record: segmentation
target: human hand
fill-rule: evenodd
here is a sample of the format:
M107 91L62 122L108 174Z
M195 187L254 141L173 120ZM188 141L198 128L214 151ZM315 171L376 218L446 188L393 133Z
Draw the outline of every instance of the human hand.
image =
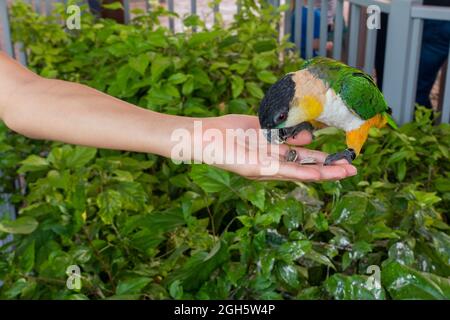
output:
M329 166L322 166L327 154L323 152L295 146L305 145L310 143L312 138L310 133L306 131L302 131L294 137L288 139L287 144L277 145L270 144L263 135L257 116L235 115L227 115L216 118L211 118L207 125L208 128L218 129L225 137L227 130L242 130L236 134L238 138L233 141L235 161L231 163L213 163L208 161L208 159L202 159L207 163L238 174L250 179L261 180L317 181L343 179L350 176L356 175L357 170L354 166L349 164L344 160L339 161ZM285 157L287 152L293 148L301 159L308 158L312 159L317 163L304 165L296 162L287 162ZM250 129L256 131L258 136L257 143L250 143L247 135L244 136L243 132ZM231 151L224 147L225 155ZM258 159L252 164L248 159ZM204 146L207 145L212 141L204 141ZM260 152L266 150L270 152Z

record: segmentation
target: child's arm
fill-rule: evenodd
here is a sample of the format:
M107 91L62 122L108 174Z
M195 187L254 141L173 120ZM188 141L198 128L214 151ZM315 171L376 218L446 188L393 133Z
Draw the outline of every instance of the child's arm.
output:
M9 128L31 138L61 141L67 143L104 148L151 153L171 158L172 149L179 143L170 139L174 130L184 128L197 142L201 140L203 145L196 143L201 155L207 143L202 136L194 137L194 121L202 121L203 130L214 128L225 134L227 129L259 129L257 117L232 115L212 118L193 118L162 114L141 108L107 95L84 85L58 80L45 79L34 74L5 55L0 53L0 116ZM320 166L302 166L282 161L284 154L276 154L273 160L279 169L275 172L267 174L261 172L262 164L253 165L236 163L215 165L248 177L261 178L304 180L339 179L356 173L356 168L346 164L326 167ZM258 155L260 145L254 146L236 143L232 145L246 154ZM323 162L326 154L299 148L300 153L316 158L318 162ZM303 133L290 142L303 145L311 140L309 134ZM282 146L280 152L285 154L287 146ZM194 158L196 152L192 152L189 160ZM267 147L267 142L262 140L263 147Z

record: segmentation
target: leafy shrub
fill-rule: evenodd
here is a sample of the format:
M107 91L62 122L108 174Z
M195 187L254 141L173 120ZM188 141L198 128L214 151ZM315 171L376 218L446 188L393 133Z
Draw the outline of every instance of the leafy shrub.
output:
M20 210L16 221L0 220L0 238L12 233L15 239L0 248L0 297L5 298L101 299L105 298L292 299L359 299L450 298L450 242L448 220L450 205L449 169L450 125L432 126L429 110L418 108L415 122L402 126L397 132L390 129L372 130L363 154L354 162L360 171L357 176L342 181L317 183L254 182L206 165L174 165L171 161L150 155L88 148L28 140L2 128L0 150L3 189L13 194L12 200ZM30 67L41 75L82 82L143 107L169 113L202 116L212 116L230 112L253 114L265 89L284 73L298 68L302 61L285 51L291 46L284 40L276 41L279 11L265 5L259 10L251 0L243 2L243 8L232 25L226 28L216 25L209 31L196 16L185 17L185 33L172 34L158 23L158 19L167 14L163 9L136 18L130 26L83 15L82 32L64 31L55 17L40 17L22 3L15 4L13 10L14 35L29 48ZM343 134L331 127L318 132L311 147L333 152L343 147ZM81 267L83 287L77 292L66 289L66 268L73 263ZM375 265L381 268L382 287L368 285L367 267ZM13 184L18 175L28 186L17 191ZM190 32L195 25L199 33Z

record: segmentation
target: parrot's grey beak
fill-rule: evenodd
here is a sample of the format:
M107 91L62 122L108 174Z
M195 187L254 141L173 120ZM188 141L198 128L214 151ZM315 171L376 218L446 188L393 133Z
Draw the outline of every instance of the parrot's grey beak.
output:
M286 127L288 128L272 129L264 129L263 132L264 135L270 143L280 144L285 143L287 139L293 136L297 133L296 131L296 127Z
M313 126L308 122L303 122L295 126L277 129L263 129L263 133L266 138L270 143L279 144L285 143L287 139L294 136L303 130L308 130L306 131L313 132Z
M269 143L277 144L281 144L285 142L287 138L284 137L283 134L280 134L282 129L263 129L263 133Z

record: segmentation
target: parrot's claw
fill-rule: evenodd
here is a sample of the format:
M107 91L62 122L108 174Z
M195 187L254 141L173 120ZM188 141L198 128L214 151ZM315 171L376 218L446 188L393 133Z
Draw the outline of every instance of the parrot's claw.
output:
M314 128L310 122L305 121L295 126L280 129L280 136L285 140L296 135L300 132L304 130L308 131L312 134L314 130Z
M350 165L354 159L355 159L356 155L355 151L353 149L349 148L350 149L346 149L343 151L328 155L324 162L324 166L329 165L336 161L343 159L346 159Z
M303 130L306 130L311 133L314 131L314 127L308 122L303 122L295 126L278 129L263 129L263 133L269 142L279 144L285 143L288 138L293 137Z

